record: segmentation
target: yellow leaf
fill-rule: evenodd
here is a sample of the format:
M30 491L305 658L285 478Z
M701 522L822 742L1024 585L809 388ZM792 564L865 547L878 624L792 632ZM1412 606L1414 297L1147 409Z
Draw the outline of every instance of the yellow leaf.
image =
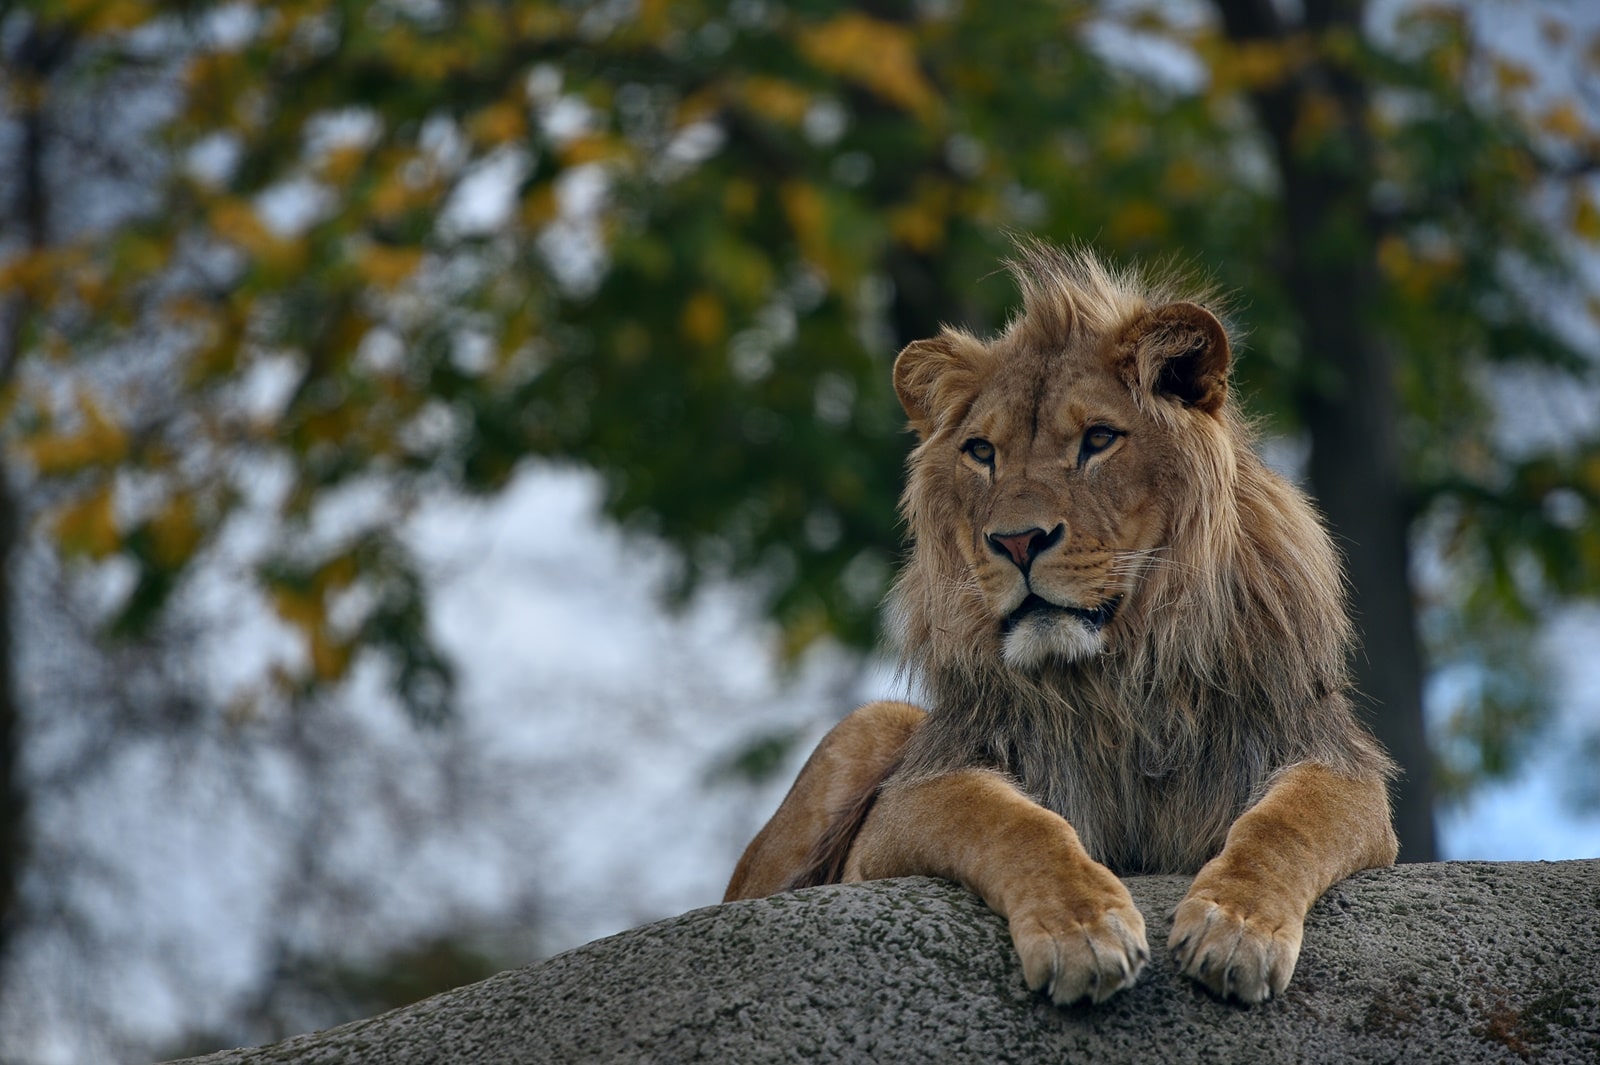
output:
M357 307L352 307L340 314L328 327L323 335L330 351L343 355L355 352L373 325L371 317Z
M271 593L273 604L279 616L299 630L306 641L313 671L319 680L326 682L338 679L345 673L350 662L353 648L350 643L335 636L330 627L322 597L314 591L306 591L280 584L274 586Z
M135 28L150 19L150 13L136 0L54 0L54 14L59 21L72 23L71 28L79 36L119 32Z
M825 223L825 206L822 198L814 186L800 181L789 181L781 187L779 193L785 215L792 230L803 244L819 238Z
M1130 159L1144 151L1148 145L1149 131L1144 125L1130 122L1115 122L1108 128L1102 141L1102 150L1111 161L1122 161Z
M895 240L916 251L924 253L935 251L943 244L952 205L951 187L945 182L924 181L920 183L913 201L891 211L888 220L891 233Z
M210 207L209 218L212 229L219 237L252 252L270 243L275 238L248 203L232 198L220 198Z
M137 277L152 275L164 269L172 249L170 238L149 235L130 230L122 234L115 242L114 268L125 274Z
M1587 131L1586 123L1575 102L1570 100L1565 100L1546 111L1540 118L1539 124L1542 129L1555 135L1575 140L1583 137Z
M1380 241L1377 256L1378 264L1385 277L1409 299L1423 301L1432 298L1438 287L1459 273L1462 261L1461 250L1452 244L1446 243L1418 250L1399 237L1391 235Z
M1291 134L1296 147L1303 151L1314 149L1343 125L1343 115L1338 101L1329 94L1313 90L1304 94L1297 112L1294 128Z
M43 435L28 441L25 448L38 473L51 476L69 473L93 466L110 466L119 462L127 455L127 439L125 431L107 416L91 394L85 390L79 392L77 399L82 423L75 431L59 435Z
M573 139L558 150L563 165L573 167L594 162L607 162L616 160L626 155L626 147L619 139L603 134L587 134Z
M726 330L726 312L721 300L711 291L702 289L687 301L681 315L680 328L687 339L701 346L710 346L722 340Z
M426 202L427 196L403 176L404 171L396 171L380 182L372 195L371 206L374 217L379 220L392 219Z
M786 661L798 660L804 652L829 634L830 628L825 614L820 607L809 605L797 609L791 616L782 619L782 630L780 640L781 652Z
M1172 161L1167 167L1163 177L1162 187L1164 192L1175 200L1195 200L1205 191L1207 184L1207 172L1193 157L1183 156Z
M28 295L29 299L47 304L51 303L77 274L92 268L84 249L76 247L49 247L20 253L0 267L0 294L14 291Z
M313 670L320 681L329 682L340 679L347 671L352 658L353 646L349 641L336 638L325 625L319 625L307 633Z
M201 531L192 497L178 494L148 523L152 556L155 562L168 569L175 569L187 561L201 542Z
M1532 73L1525 65L1508 60L1502 57L1495 57L1492 61L1492 67L1497 87L1502 93L1511 94L1534 86L1535 80Z
M748 218L755 210L758 200L758 188L754 182L743 178L731 178L724 187L723 200L724 211L732 218L739 219Z
M92 310L100 307L109 297L110 291L104 270L97 266L86 266L71 273L70 278L76 297Z
M1580 194L1576 199L1570 224L1573 232L1582 239L1591 243L1600 243L1600 209L1596 205L1592 197Z
M342 189L358 174L367 155L367 149L359 144L344 144L329 150L320 162L321 176Z
M387 289L393 289L412 277L422 262L424 252L418 247L397 247L380 244L368 244L360 251L357 261L357 269L365 280Z
M798 36L800 48L807 58L819 68L857 82L878 96L915 114L926 122L936 113L938 100L935 90L922 73L911 32L908 28L850 11L818 26L802 29Z
M671 29L668 0L638 0L636 18L638 27L649 41L658 42L665 38Z
M554 187L547 181L530 188L523 196L520 212L522 222L529 230L538 230L555 219L558 213L559 207Z
M1429 64L1440 77L1453 84L1459 83L1466 68L1468 59L1467 49L1461 38L1457 36L1435 50L1429 58Z
M480 147L492 147L519 140L526 134L526 115L522 107L513 102L502 101L483 108L471 117L468 123L468 132Z
M214 316L188 319L196 337L195 345L189 352L185 375L190 384L197 385L214 378L232 374L237 370L244 345L242 339L243 325L224 312Z
M735 88L735 94L754 113L769 120L798 127L813 104L811 94L799 86L781 79L768 77L748 77Z
M521 3L513 7L518 36L532 42L550 39L567 33L573 20L573 14L562 9L561 5L554 3Z
M1237 42L1215 42L1204 50L1208 59L1214 87L1224 90L1258 90L1271 88L1281 84L1304 59L1304 43L1294 39L1278 39Z
M322 621L323 613L320 598L312 594L284 584L274 584L271 595L274 607L280 617L304 631L308 631Z
M1378 247L1377 258L1380 269L1390 280L1401 280L1413 266L1412 258L1404 240L1391 234L1383 238Z
M1124 204L1112 214L1107 226L1108 233L1115 243L1130 243L1166 235L1171 220L1164 210L1152 202L1140 200Z
M312 578L314 586L322 593L346 589L353 584L359 575L359 566L355 553L347 552L331 559L319 567Z
M92 5L93 12L81 29L90 34L99 35L120 33L137 29L152 19L152 14L145 4L132 0L101 0Z
M279 275L296 273L302 266L307 252L303 242L297 239L281 237L271 231L248 203L234 198L221 198L212 205L208 215L211 226L218 236L242 249L261 266Z
M231 66L239 61L236 53L220 50L200 52L181 66L181 80L186 96L200 95L205 96L213 95L228 78Z
M789 181L778 187L778 198L803 257L820 272L829 284L841 284L858 275L859 267L850 258L845 248L836 242L830 228L831 214L826 197L814 186L802 181Z
M429 151L413 145L383 147L374 153L373 172L378 179L374 200L375 207L380 196L388 195L398 202L382 205L396 212L420 207L430 210L436 209L437 203L450 189L442 170L440 159Z
M85 556L97 560L107 557L119 549L120 541L114 517L111 485L108 481L88 495L62 508L56 515L53 525L53 531L63 552L70 556Z
M676 107L673 118L674 128L680 128L714 117L722 107L722 101L718 93L711 87L690 93Z

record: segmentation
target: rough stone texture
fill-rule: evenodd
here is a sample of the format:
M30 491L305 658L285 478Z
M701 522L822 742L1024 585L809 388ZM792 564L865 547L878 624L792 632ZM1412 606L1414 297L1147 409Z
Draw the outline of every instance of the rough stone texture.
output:
M1147 920L1154 959L1136 986L1099 1007L1056 1008L1026 989L1002 920L957 885L921 878L807 891L704 909L595 942L549 960L384 1015L259 1049L229 1051L191 1060L191 1065L302 1063L785 1062L1372 1062L1600 1062L1600 859L1554 863L1439 863L1364 873L1335 887L1311 912L1295 977L1286 996L1251 1009L1218 1002L1174 971L1164 945L1172 912L1187 882L1177 877L1132 878L1129 886Z

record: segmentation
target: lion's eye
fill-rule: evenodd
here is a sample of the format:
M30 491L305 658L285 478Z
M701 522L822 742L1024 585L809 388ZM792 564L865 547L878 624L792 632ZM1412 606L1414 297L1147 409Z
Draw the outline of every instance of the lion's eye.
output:
M962 449L972 458L979 463L992 466L995 458L995 448L989 441L978 438L967 440Z
M1080 460L1102 452L1109 448L1122 434L1115 430L1105 426L1095 426L1088 429L1084 434L1081 446Z

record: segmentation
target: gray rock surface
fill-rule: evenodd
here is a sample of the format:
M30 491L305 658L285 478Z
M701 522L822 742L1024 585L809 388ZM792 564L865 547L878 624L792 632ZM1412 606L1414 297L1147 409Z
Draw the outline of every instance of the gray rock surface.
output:
M190 1059L191 1065L325 1063L805 1062L1405 1062L1600 1062L1600 859L1552 863L1438 863L1364 873L1335 887L1311 912L1295 980L1284 997L1250 1009L1219 1002L1174 971L1164 946L1172 912L1187 883L1179 877L1131 878L1128 885L1146 918L1154 958L1136 987L1099 1007L1056 1008L1026 989L1002 920L957 885L921 878L804 891L769 899L710 907L618 935L381 1016L269 1046Z

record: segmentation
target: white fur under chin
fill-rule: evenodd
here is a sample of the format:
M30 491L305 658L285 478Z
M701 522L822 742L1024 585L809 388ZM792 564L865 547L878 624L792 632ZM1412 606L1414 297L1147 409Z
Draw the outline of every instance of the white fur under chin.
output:
M1074 661L1100 653L1103 646L1102 633L1091 629L1076 618L1069 616L1033 616L1022 619L1005 638L1002 649L1003 658L1007 665L1017 669L1036 668L1051 660Z

